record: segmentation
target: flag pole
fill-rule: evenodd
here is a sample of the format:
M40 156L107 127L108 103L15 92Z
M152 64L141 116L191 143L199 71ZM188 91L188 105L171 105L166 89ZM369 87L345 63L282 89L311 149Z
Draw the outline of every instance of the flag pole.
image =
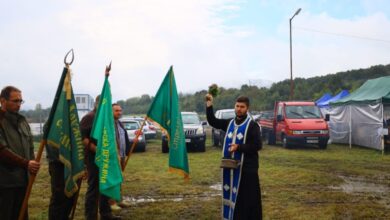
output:
M74 199L73 204L71 215L70 220L73 220L74 218L75 211L77 206L77 203L81 187L83 179L84 178L81 178L78 184L78 190L76 194Z
M19 213L18 220L24 220L26 209L27 211L28 202L32 187L35 180L37 174L30 174L29 180L22 206ZM50 129L48 128L44 130L43 138L41 139L40 146L38 150L37 155L35 159L36 162L40 162L43 151L44 148L47 143L47 129ZM64 61L66 68L69 69L69 66L73 63L74 59L74 52L72 48L65 56ZM60 91L57 91L53 105L54 106L56 106L56 102L58 102ZM52 120L53 114L54 116L55 109L52 108L49 117L48 121ZM67 63L67 58L70 53L72 56L71 61ZM62 77L60 81L64 80ZM50 124L52 123L47 123Z
M32 187L36 177L36 174L31 174L29 178L29 180L25 195L22 206L20 210L18 220L23 220L25 216L25 213L27 208L28 202ZM35 159L36 162L40 162L44 147L46 144L46 140L42 139L40 143L40 146L38 151L37 156Z
M144 126L146 123L146 121L147 117L145 117L143 122L136 135L136 136L133 141L131 148L127 156L126 155L126 160L122 171L124 171L127 165L129 158L130 158L135 147L138 142L138 138L140 135Z

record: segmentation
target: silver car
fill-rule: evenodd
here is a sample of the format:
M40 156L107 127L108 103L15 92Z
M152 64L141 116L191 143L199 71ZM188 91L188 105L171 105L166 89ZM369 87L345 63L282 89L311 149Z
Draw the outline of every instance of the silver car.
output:
M147 120L146 119L146 122L144 118L138 117L133 117L135 118L130 118L137 121L138 121L141 126L145 121L144 127L143 125L143 131L145 135L146 140L152 139L156 138L157 134L157 127Z
M145 152L146 148L146 141L144 132L139 130L141 126L139 122L136 120L129 118L121 118L120 120L124 126L124 127L126 130L130 140L131 146L138 132L142 132L141 133L138 138L138 141L135 147L134 151L137 152Z

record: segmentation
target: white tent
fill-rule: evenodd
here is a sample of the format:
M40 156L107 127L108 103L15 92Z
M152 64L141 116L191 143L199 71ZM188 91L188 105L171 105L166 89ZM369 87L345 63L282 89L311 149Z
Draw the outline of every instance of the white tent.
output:
M380 150L384 150L383 137L386 133L387 129L383 129L384 122L388 117L388 112L390 104L390 76L388 76L366 81L359 89L347 96L335 102L330 103L330 108L325 110L325 113L330 114L329 128L330 126L330 138L333 143L345 143L359 145Z

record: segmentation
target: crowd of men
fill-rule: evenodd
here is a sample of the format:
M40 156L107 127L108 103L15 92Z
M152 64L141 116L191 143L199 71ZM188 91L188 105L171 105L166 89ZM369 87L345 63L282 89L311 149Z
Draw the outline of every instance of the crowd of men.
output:
M232 159L238 158L243 163L239 169L223 168L226 178L226 185L224 173L223 198L223 219L262 219L261 197L258 170L259 166L258 159L258 151L262 148L260 128L248 115L249 101L248 97L239 97L236 101L235 106L236 118L229 120L215 118L212 105L213 98L207 94L206 109L208 122L212 126L226 131L225 143L223 149L224 155ZM0 96L1 107L0 112L0 219L9 220L17 220L26 192L29 175L36 175L40 168L40 163L35 160L33 138L26 118L18 113L23 102L21 90L10 85L2 89ZM90 220L103 219L122 219L112 212L131 205L124 200L117 202L99 193L99 168L95 165L96 140L90 136L99 100L99 95L95 101L95 108L80 120L80 129L85 150L86 177L88 186L85 198L85 219ZM59 160L59 150L53 146L46 145L51 181L51 196L49 208L49 220L58 219L62 220L69 219L76 200L77 194L69 198L65 195L64 166ZM126 131L119 120L122 114L122 108L117 104L112 104L115 130L118 153L122 171L125 169L125 159L130 150L130 142ZM234 182L233 178L238 180L238 184L227 185ZM28 220L28 212L26 208L24 217Z
M29 125L25 117L19 113L20 108L23 103L22 94L18 88L11 86L7 86L1 91L0 98L1 105L0 116L0 211L1 219L10 220L18 219L19 214L25 195L29 177L30 174L37 174L41 164L35 160L33 138ZM99 99L99 95L95 101L95 106L93 110L83 117L80 123L80 129L82 136L85 149L85 155L86 177L88 186L85 198L85 218L88 220L94 220L98 219L98 209L101 219L121 219L120 217L113 214L112 211L118 211L125 207L129 207L130 203L124 200L121 201L117 204L115 200L111 199L106 196L99 193L99 170L95 163L96 141L90 135ZM77 194L73 194L70 198L65 195L64 190L65 186L64 175L64 165L59 159L59 149L48 144L46 149L49 168L49 172L51 179L51 195L49 207L49 220L53 219L68 220L74 206ZM122 170L125 168L125 156L129 153L130 147L130 141L126 131L119 119L122 115L122 108L117 104L112 104L116 133L116 138ZM28 220L28 210L26 209L24 216Z

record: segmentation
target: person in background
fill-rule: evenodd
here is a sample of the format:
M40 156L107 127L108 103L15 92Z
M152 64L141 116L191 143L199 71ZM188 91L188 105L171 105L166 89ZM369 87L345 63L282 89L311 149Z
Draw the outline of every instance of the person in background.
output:
M64 167L63 163L59 159L59 149L47 143L46 148L47 157L49 166L49 172L51 179L50 181L51 185L51 194L49 208L49 217L48 215L49 220L68 220L73 207L77 193L76 193L71 197L67 197L64 192L65 187L64 172Z
M85 216L87 220L97 220L98 206L101 219L106 220L117 219L121 219L120 217L112 214L109 203L109 198L106 196L99 193L99 169L95 163L95 158L97 142L90 135L92 128L96 112L99 102L100 96L97 96L95 100L95 105L93 110L83 117L80 123L80 129L83 143L85 147L85 158L87 170L88 178L88 186L87 191L85 197Z
M112 104L113 113L115 125L116 142L117 142L118 155L120 159L120 161L121 167L123 172L125 168L125 163L126 155L129 153L130 149L130 141L126 130L123 125L119 120L121 118L122 114L122 109L120 105L116 103ZM117 205L116 201L111 199L109 202L110 202L110 206L112 211L118 211L122 208L130 207L131 204L127 201L122 199L122 201L118 204Z
M29 174L37 174L40 167L40 163L35 161L34 151L33 138L29 125L25 117L19 114L20 107L24 102L22 98L22 94L20 90L13 86L7 86L1 90L0 99L1 106L0 113L0 218L4 220L13 220L18 219L19 214L25 195L28 183ZM26 208L25 219L28 219L28 212Z

